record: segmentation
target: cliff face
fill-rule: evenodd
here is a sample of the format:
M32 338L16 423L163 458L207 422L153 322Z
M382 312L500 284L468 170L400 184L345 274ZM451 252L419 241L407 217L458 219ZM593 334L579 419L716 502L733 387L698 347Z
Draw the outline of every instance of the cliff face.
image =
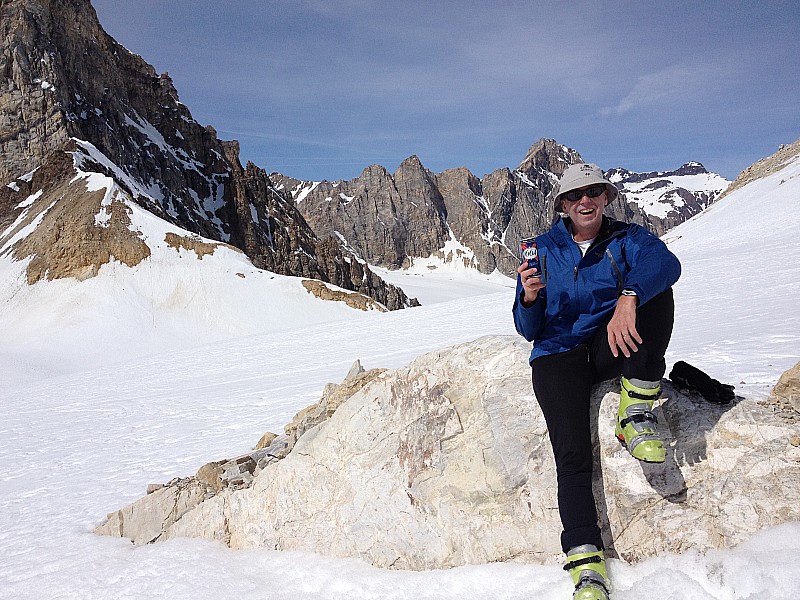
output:
M278 174L270 175L277 186L290 192L302 214L317 234L343 237L356 254L369 263L391 268L407 267L417 259L436 257L446 262L457 262L485 273L497 270L513 277L518 263L518 244L522 238L538 235L550 227L554 214L553 193L564 168L583 160L578 152L550 139L542 139L532 146L517 169L500 168L480 179L465 168L452 169L436 174L427 170L416 156L406 159L393 175L378 165L369 166L357 179L336 182L303 182ZM674 172L639 174L615 168L608 174L620 189L620 198L606 209L608 215L621 220L638 223L659 234L692 216L710 204L727 185L728 181L707 172L699 163L691 163Z
M518 265L517 246L520 239L544 231L553 218L551 192L565 166L581 160L578 153L551 140L543 139L533 146L517 170L499 169L480 179L465 168L451 169L435 175L427 170L416 156L405 159L393 175L377 165L370 166L356 179L331 183L302 182L276 173L271 176L278 186L289 191L309 224L320 235L342 236L358 255L369 263L394 268L408 266L414 259L435 256L489 273L496 269L508 274L513 273Z
M60 158L51 158L66 150L71 139L88 142L108 160L95 163L102 173L114 179L139 205L158 216L193 233L242 248L256 266L284 274L320 279L350 290L363 291L390 302L389 309L411 304L401 291L388 286L363 265L349 270L336 267L351 260L339 247L316 235L293 205L273 185L266 173L252 165L241 167L237 143L219 141L213 128L201 126L182 103L167 73L159 75L142 58L128 51L103 31L89 0L3 0L0 4L0 152L0 182L16 180ZM8 201L0 203L0 225L12 223L21 212Z

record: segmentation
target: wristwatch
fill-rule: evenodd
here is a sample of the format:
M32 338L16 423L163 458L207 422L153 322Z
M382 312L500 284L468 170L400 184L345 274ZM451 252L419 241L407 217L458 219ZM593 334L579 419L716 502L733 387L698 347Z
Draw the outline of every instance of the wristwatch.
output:
M621 295L628 296L637 296L637 294L635 291L631 289L626 288L621 290Z

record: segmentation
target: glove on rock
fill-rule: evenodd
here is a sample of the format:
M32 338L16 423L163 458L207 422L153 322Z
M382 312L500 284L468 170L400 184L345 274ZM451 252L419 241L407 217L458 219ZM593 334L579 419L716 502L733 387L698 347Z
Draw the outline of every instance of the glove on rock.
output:
M683 361L678 361L674 365L669 377L670 380L679 387L698 392L707 400L713 403L722 404L728 404L735 398L734 385L723 384L697 368Z

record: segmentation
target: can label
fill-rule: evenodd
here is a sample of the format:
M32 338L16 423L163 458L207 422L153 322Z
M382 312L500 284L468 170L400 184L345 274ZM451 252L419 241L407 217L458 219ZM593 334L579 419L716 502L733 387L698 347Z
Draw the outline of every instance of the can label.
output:
M535 238L526 238L521 240L520 244L522 259L527 262L528 268L537 268L537 275L541 275L540 262L539 264L538 252Z

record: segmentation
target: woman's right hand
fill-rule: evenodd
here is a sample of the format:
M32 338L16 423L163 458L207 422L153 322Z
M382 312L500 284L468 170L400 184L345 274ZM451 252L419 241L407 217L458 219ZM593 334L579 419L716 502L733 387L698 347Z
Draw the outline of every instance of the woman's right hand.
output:
M520 264L517 270L519 274L524 292L523 305L531 305L537 299L539 291L545 286L536 268L528 268L526 260Z

